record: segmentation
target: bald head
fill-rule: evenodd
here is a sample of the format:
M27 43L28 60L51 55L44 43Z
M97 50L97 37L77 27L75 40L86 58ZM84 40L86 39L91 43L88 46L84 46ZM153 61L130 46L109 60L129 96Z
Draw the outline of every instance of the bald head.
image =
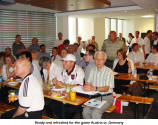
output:
M15 69L14 67L15 75L22 78L23 78L30 73L31 69L31 65L30 61L29 61L26 59L18 59L15 64Z

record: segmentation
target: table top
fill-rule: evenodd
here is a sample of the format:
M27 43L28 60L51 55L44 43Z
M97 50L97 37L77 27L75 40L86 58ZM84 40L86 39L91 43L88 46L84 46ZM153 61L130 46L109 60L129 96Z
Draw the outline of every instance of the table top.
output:
M82 104L89 100L89 99L84 97L78 96L76 96L76 100L75 101L71 101L69 96L68 96L61 98L52 97L51 95L51 91L49 90L44 90L44 97L58 101L68 104L76 105L77 106Z
M124 101L137 103L140 104L138 103L147 104L152 104L154 100L153 98L145 97L133 96L123 95L118 98L117 99L121 101Z
M44 96L44 97L58 101L69 104L75 105L77 105L75 106L80 105L84 103L90 99L84 97L78 96L76 96L76 100L75 101L71 101L69 97L69 96L63 98L59 98L53 97L51 95L51 90L45 89L43 90ZM0 84L4 85L2 86L6 86L14 89L19 89L20 85L20 83L19 83L15 86L10 85L4 82Z
M146 65L148 64L144 65L134 66L138 69L147 69L158 70L158 66L152 66L154 65L150 66L152 65Z
M8 82L2 82L1 85L4 86L9 87L15 89L19 89L21 84L20 82L16 85L11 85L6 83Z
M116 79L129 80L136 81L145 82L152 83L156 83L157 81L153 79L154 80L145 80L139 79L139 75L138 73L136 77L135 78L132 74L126 73L119 73L113 77Z

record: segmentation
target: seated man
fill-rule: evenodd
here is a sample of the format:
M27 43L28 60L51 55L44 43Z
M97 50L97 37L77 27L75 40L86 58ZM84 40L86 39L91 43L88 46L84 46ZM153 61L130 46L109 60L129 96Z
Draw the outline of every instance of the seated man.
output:
M100 108L88 107L87 105L83 110L83 118L88 119L101 119L102 115L106 109L108 109L112 104L113 106L113 96L112 94L114 86L114 78L113 71L104 65L106 61L107 56L106 55L103 51L97 51L95 55L95 61L96 67L94 67L91 71L88 79L87 82L84 87L84 91L99 91L102 95L104 100L108 101ZM98 97L94 99L100 100L100 97Z
M70 54L67 54L65 58L63 58L63 69L59 76L59 78L56 78L56 77L52 80L54 85L60 87L65 87L67 83L68 84L70 85L70 88L74 87L78 85L83 85L84 77L84 73L82 69L77 65L75 63L76 59L74 55ZM65 114L66 118L73 118L74 114L77 112L79 107L67 104L64 105L65 109ZM56 114L59 118L63 118L61 117L62 107L61 109L62 105L61 102L56 101L54 104L52 100L51 102L51 106L50 110L53 112L55 112L55 116Z
M7 118L24 119L40 119L42 116L42 112L44 105L44 98L42 88L38 81L31 73L31 65L30 61L29 61L25 59L18 59L15 64L15 68L14 68L16 76L17 76L23 79L23 80L20 87L18 97L19 101L19 105L17 109L13 110L10 111L2 115L1 118Z
M55 77L53 80L53 84L57 85L55 86L65 87L65 84L70 84L70 86L71 88L77 85L83 85L84 77L84 73L82 69L77 65L75 63L76 59L74 55L70 54L67 54L65 58L63 58L63 70L60 75L60 79L59 77L60 80L57 80Z
M158 65L158 46L157 45L153 45L152 48L152 53L150 53L146 60L147 64L150 65Z
M88 64L85 69L85 82L87 82L89 76L92 68L97 66L95 65L94 61L94 57L95 51L94 50L90 50L86 52L85 57L85 62L88 63Z
M42 57L46 56L47 57L51 59L50 54L46 52L46 46L43 44L41 45L40 46L39 59Z
M128 55L128 58L132 60L135 65L136 66L137 66L144 62L145 58L144 60L144 54L143 53L139 51L139 47L138 43L134 43L132 46L132 53L131 51Z

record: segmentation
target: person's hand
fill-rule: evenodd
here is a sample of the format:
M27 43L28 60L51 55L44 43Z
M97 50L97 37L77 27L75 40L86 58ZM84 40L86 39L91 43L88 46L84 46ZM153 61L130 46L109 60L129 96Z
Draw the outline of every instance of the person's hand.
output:
M86 91L90 91L90 84L86 84L83 86L83 90Z
M136 62L135 65L135 66L139 66L140 62Z
M83 90L86 91L95 91L96 89L96 87L91 85L92 84L86 83L87 84L83 86Z
M52 81L55 86L57 85L58 81L55 77Z
M57 82L57 86L58 86L62 88L66 87L65 86L65 84L59 81Z

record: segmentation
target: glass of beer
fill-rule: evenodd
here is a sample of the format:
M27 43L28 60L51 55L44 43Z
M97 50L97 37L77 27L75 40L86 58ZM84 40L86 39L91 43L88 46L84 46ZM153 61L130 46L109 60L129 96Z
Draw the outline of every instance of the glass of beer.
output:
M14 102L15 100L15 90L10 90L9 93L9 102Z
M75 101L76 99L76 92L75 91L71 91L70 94L70 99L71 101Z

